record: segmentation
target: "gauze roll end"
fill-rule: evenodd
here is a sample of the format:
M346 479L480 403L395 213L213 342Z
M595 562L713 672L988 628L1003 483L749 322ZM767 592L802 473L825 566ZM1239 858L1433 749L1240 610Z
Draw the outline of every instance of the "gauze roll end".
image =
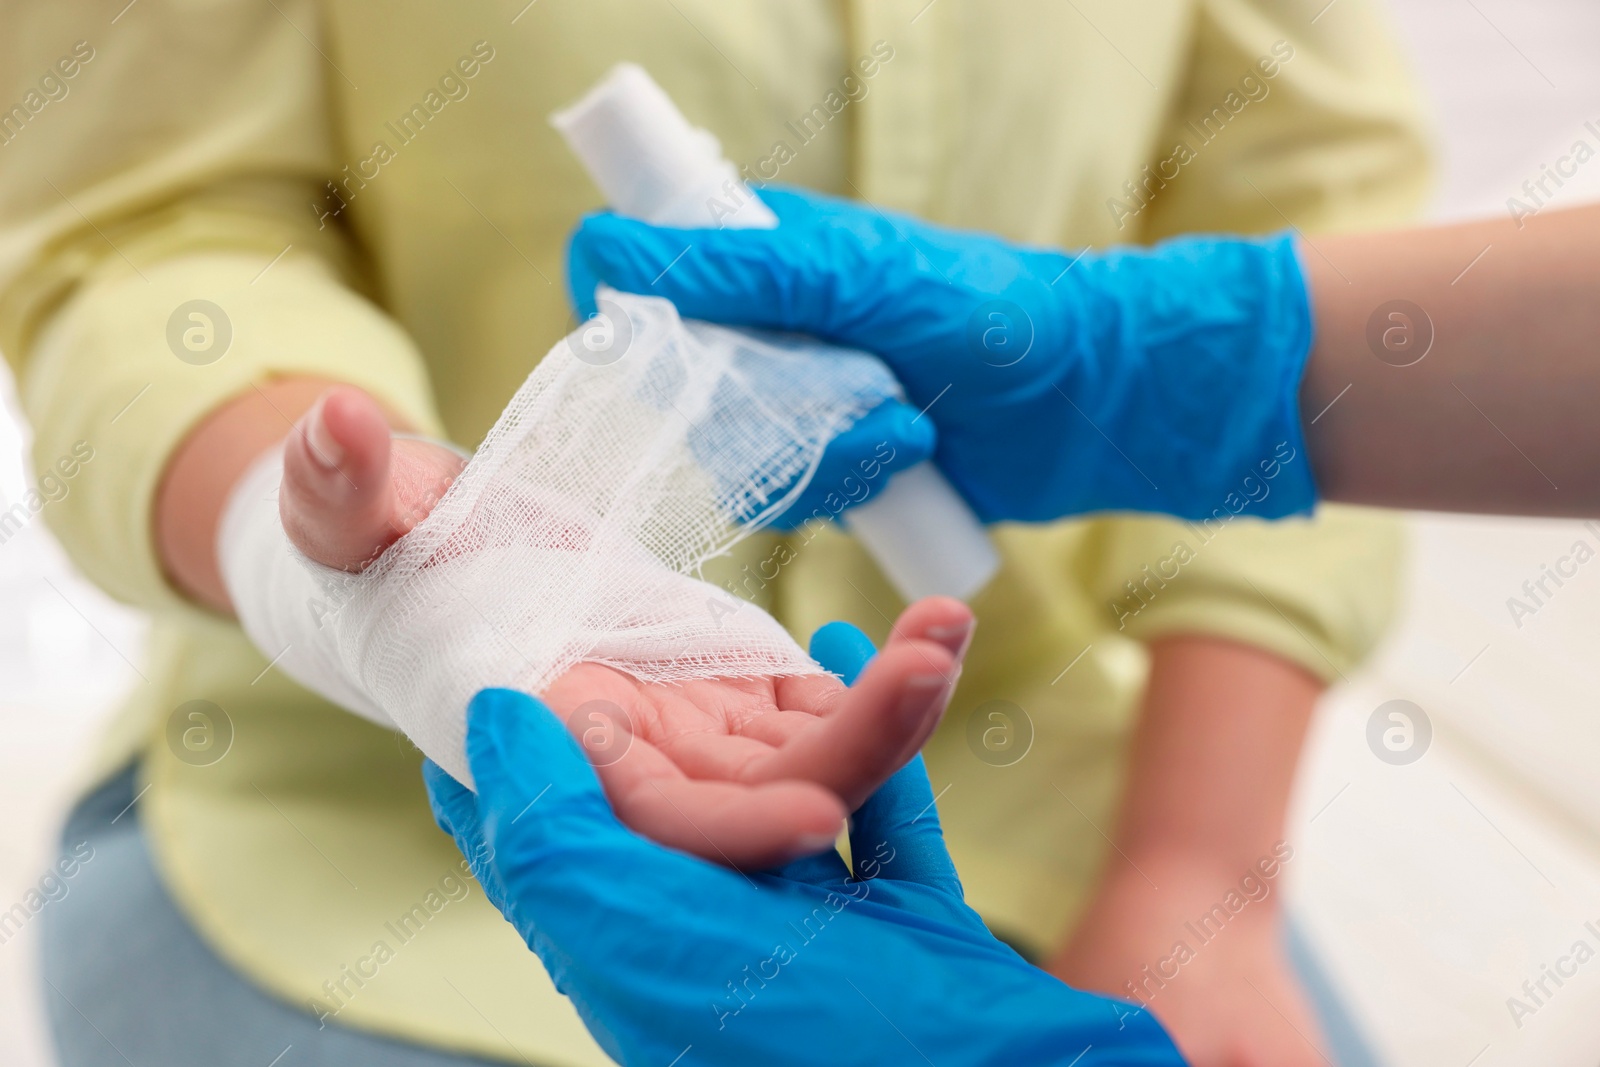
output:
M617 213L662 226L769 229L779 225L775 214L748 189L712 134L690 125L670 98L642 67L627 63L618 65L578 102L550 117ZM980 590L999 568L999 557L981 522L935 466L928 462L894 476L876 498L845 513L844 522L907 601L933 594L969 598ZM779 383L773 399L782 400L784 383Z
M1001 561L993 544L965 501L930 460L893 475L886 486L874 497L842 514L843 524L867 547L902 597L910 602L933 594L968 599L978 593L996 573Z
M748 189L732 163L724 158L718 139L706 130L691 125L668 96L641 66L622 62L574 104L551 114L549 118L616 212L658 225L680 227L772 228L777 225L776 215Z

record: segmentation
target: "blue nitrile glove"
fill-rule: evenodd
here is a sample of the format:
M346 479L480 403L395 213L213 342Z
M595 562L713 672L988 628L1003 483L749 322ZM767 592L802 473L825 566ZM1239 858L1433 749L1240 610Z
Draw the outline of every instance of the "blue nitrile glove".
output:
M890 475L930 459L935 450L936 430L932 420L921 417L918 409L890 399L864 415L855 424L829 442L814 474L793 502L768 524L777 530L792 530L809 520L838 518L844 511L875 496L888 483ZM582 273L581 264L570 265L578 274L569 273L569 288L585 322L597 313L594 282ZM771 496L782 496L790 487L775 487ZM764 505L768 496L754 504ZM775 398L781 411L782 398Z
M468 754L479 792L475 796L430 762L424 771L437 820L454 837L487 893L537 954L605 1051L624 1065L772 1065L937 1063L943 1067L1006 1065L1179 1065L1183 1062L1157 1021L1134 1005L1072 990L995 940L963 902L920 757L899 772L855 814L850 834L857 878L833 852L749 876L654 845L618 824L586 759L561 722L536 699L507 690L485 690L469 708ZM833 623L813 641L813 655L851 681L872 654L871 642L851 627Z
M877 495L893 474L929 459L935 451L936 431L932 421L904 403L888 399L829 442L813 476L793 502L769 525L778 530L792 530L811 519L836 519L842 512Z
M679 230L659 228L606 213L586 217L574 236L568 259L580 306L595 282L671 299L685 317L800 332L881 355L938 429L937 462L984 519L1036 521L1106 510L1154 511L1192 519L1244 512L1271 519L1309 510L1317 497L1302 438L1297 395L1312 332L1306 284L1290 238L1195 237L1076 255L1017 246L991 236L948 229L815 193L767 188L760 194L781 220L772 230Z

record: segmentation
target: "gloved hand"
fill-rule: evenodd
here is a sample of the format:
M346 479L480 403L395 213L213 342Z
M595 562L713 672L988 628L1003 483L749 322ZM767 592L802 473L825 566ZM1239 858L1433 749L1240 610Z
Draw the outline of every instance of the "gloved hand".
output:
M890 475L928 460L934 452L936 431L930 419L920 418L920 410L897 400L887 400L858 420L855 424L829 442L818 466L795 500L769 524L776 530L794 530L808 521L825 521L838 518L844 511L873 497L888 483ZM569 278L575 293L587 294L578 304L586 324L597 321L594 316L614 316L618 309L597 304L594 279ZM773 496L784 496L794 485L773 487Z
M936 432L931 419L919 418L919 410L891 399L879 405L829 442L814 474L791 505L770 524L776 530L794 530L808 521L837 519L842 512L875 496L887 483L891 475L927 460L935 452Z
M1182 238L1150 247L1067 253L1020 247L983 234L956 231L814 193L767 188L760 194L781 220L772 230L671 230L604 213L585 218L569 249L569 276L579 308L591 306L594 283L671 298L685 317L798 332L881 355L938 429L937 462L985 520L1040 521L1095 511L1139 509L1199 520L1221 511L1273 518L1308 510L1317 495L1302 440L1297 394L1312 332L1306 287L1291 239Z
M919 756L857 811L850 830L855 876L835 851L804 859L773 872L746 876L651 844L617 823L584 756L560 722L535 699L506 690L486 690L470 708L468 750L479 794L472 794L431 763L424 768L437 821L453 835L487 893L537 954L606 1052L627 1066L671 1064L692 1047L689 1063L736 1065L938 1063L943 1067L974 1067L979 1064L1176 1065L1183 1062L1156 1020L1133 1005L1075 991L1027 963L991 936L963 901ZM850 681L873 653L870 642L852 627L835 623L813 639L812 655Z

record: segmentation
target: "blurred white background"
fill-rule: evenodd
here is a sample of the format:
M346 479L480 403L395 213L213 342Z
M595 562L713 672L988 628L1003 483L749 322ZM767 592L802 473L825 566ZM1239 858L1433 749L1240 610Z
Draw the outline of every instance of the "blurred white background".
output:
M17 903L55 858L55 839L80 769L100 725L130 686L144 684L132 666L141 662L144 627L142 617L107 598L72 569L39 516L0 546L0 818L0 912ZM44 1036L35 964L39 918L0 945L0 1062L17 1067L45 1067L53 1062ZM5 405L0 411L0 512L10 507L26 489L24 462L27 435L14 416L17 409L9 376L0 368Z
M1600 885L1600 567L1583 567L1519 628L1506 603L1581 539L1600 549L1600 536L1572 522L1415 517L1412 566L1404 620L1374 664L1327 698L1302 778L1290 838L1299 850L1291 871L1291 904L1381 1060L1386 1064L1472 1067L1593 1065L1600 1057L1600 961L1580 968L1517 1025L1506 1002L1532 980L1582 939L1599 949ZM1584 123L1600 120L1600 5L1590 0L1391 0L1436 115L1442 169L1434 219L1494 215L1580 138L1600 144ZM1431 748L1414 764L1393 767L1375 757L1365 735L1369 716L1390 699L1410 699L1423 709L1435 730ZM1569 181L1552 202L1555 207L1600 199L1600 166Z
M1327 699L1304 772L1290 836L1298 851L1290 867L1292 908L1383 1063L1404 1067L1593 1064L1600 1054L1600 962L1591 962L1517 1027L1505 1003L1580 938L1600 944L1583 923L1600 919L1600 654L1600 566L1583 567L1536 616L1516 627L1505 602L1581 538L1600 548L1600 536L1572 523L1418 517L1413 523L1414 565L1404 622L1375 663ZM1591 0L1391 0L1437 115L1442 172L1434 218L1503 213L1508 197L1584 135L1585 121L1600 120L1600 5ZM21 897L49 861L74 772L98 724L137 677L143 624L75 575L37 521L0 547L0 858L0 911ZM14 1067L44 1067L51 1062L41 1030L33 967L38 931L32 926L0 947L0 1058ZM1378 760L1366 743L1367 720L1380 704L1398 697L1416 702L1433 723L1434 741L1420 761L1399 767ZM25 430L0 411L0 511L23 492ZM1600 166L1567 183L1558 204L1600 198ZM1294 0L1314 15L1325 0ZM1319 17L1341 17L1337 0Z

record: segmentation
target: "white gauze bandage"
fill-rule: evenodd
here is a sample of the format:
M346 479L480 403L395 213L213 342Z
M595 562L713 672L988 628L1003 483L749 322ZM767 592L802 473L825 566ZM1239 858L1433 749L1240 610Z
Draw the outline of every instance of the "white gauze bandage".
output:
M234 490L219 531L219 555L226 585L246 634L288 676L347 709L399 729L458 780L470 781L464 756L466 705L476 691L491 685L538 693L578 661L598 661L648 681L818 673L819 669L769 614L696 577L701 565L780 513L809 481L829 441L899 389L886 367L869 355L681 320L669 301L602 290L604 318L591 321L553 348L522 386L473 458L427 517L358 575L316 565L290 547L277 514L282 458L264 458Z

